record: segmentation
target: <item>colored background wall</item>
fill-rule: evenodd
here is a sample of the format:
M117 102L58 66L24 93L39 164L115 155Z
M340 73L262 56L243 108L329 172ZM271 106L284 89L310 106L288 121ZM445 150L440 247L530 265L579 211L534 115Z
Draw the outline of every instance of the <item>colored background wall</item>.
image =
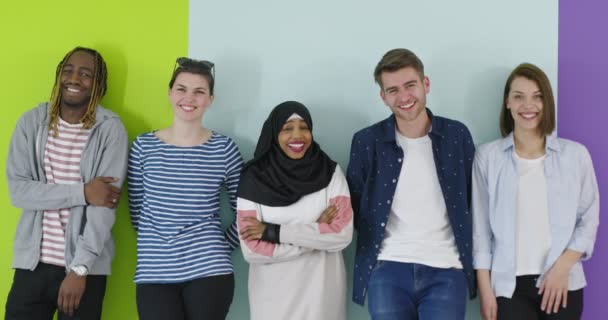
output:
M273 106L286 99L298 99L309 106L315 120L315 136L332 157L346 168L350 138L355 130L385 117L390 113L382 104L371 75L376 62L386 50L399 46L411 48L421 56L431 79L429 105L436 113L462 120L470 127L477 144L499 137L496 123L503 83L510 69L521 61L533 62L545 69L553 83L557 83L557 2L516 0L503 3L469 0L457 2L429 1L418 3L390 0L379 3L310 0L304 3L271 0L261 4L241 3L238 11L229 3L179 0L152 5L144 0L94 2L86 3L70 0L51 3L35 0L1 6L0 21L2 50L0 54L0 99L3 107L0 119L0 205L3 221L0 232L0 318L4 316L4 304L12 279L12 242L19 211L10 205L4 173L9 137L19 116L39 102L49 99L55 66L66 52L78 44L100 49L108 63L110 75L109 93L102 103L121 114L132 140L137 134L169 125L171 113L166 97L166 85L175 57L188 54L212 60L217 64L217 97L204 122L206 126L235 137L246 159L250 158L263 120ZM601 104L606 82L608 48L600 32L608 28L600 13L607 12L608 6L599 1L560 0L559 53L559 134L584 142L592 153L601 191L605 189L608 176L606 139L598 138L600 122L607 114ZM135 261L135 236L129 224L126 200L123 196L114 233L117 243L117 253L105 300L104 319L136 319L133 276ZM605 227L599 233L594 259L585 265L590 281L586 294L585 319L602 319L606 310L602 289L607 287L607 277L601 272L608 259L602 245L607 239ZM237 289L229 320L247 319L248 309L246 297L247 266L239 252L235 254ZM349 320L368 319L366 310L349 303ZM478 305L474 302L469 305L468 319L478 319ZM349 275L352 270L353 246L345 253Z
M10 205L5 176L5 162L10 136L19 116L40 102L48 100L54 80L55 69L57 64L69 50L78 45L94 47L100 51L106 60L109 68L109 91L102 103L119 114L125 122L131 139L138 134L170 123L171 111L167 98L167 86L176 56L187 55L188 0L176 0L152 3L144 0L129 0L82 1L68 0L56 1L34 0L0 4L1 49L0 54L0 98L2 109L0 120L0 213L2 220L0 227L0 318L4 319L5 302L12 280L13 272L10 268L13 237L20 211ZM113 274L109 279L104 307L104 319L121 320L137 319L135 304L135 290L132 281L135 264L135 234L130 225L126 197L124 193L118 211L118 217L114 232L116 243L116 256L113 266Z
M558 4L554 1L421 1L390 0L377 2L340 0L328 1L317 0L297 1L268 0L262 5L257 2L241 2L237 11L230 2L190 2L189 52L192 56L216 62L217 87L216 100L204 119L205 125L235 138L245 158L250 159L263 122L272 108L282 101L296 99L309 106L315 125L314 136L328 154L346 168L352 135L355 131L386 117L391 113L380 99L372 74L375 65L387 50L397 47L408 47L420 55L431 82L431 91L428 104L435 113L463 121L471 130L477 144L499 137L498 118L504 84L509 72L522 61L533 62L545 70L553 83L557 83L557 46ZM248 313L247 296L247 265L238 252L235 256L237 288L229 319L245 319ZM348 320L368 319L367 309L348 302ZM349 283L349 302L352 276L354 244L345 251ZM468 319L478 319L479 309L477 302L471 302L468 309Z
M586 145L590 152L593 160L600 191L600 225L593 258L584 264L588 285L584 292L585 304L583 319L587 320L606 319L608 308L606 304L606 288L608 288L608 277L605 270L608 265L608 227L606 226L608 197L608 141L604 136L605 132L604 127L608 118L608 110L606 106L606 93L608 89L608 45L605 34L608 29L608 21L605 16L608 11L608 3L603 1L585 0L560 0L559 25L559 92L558 129L561 136L581 142Z

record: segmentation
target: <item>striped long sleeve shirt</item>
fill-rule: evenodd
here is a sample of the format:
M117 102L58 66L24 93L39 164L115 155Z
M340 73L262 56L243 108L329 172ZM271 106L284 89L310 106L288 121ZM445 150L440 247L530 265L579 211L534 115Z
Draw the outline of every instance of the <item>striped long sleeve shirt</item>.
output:
M239 240L235 221L224 233L221 226L220 211L220 194L223 187L228 192L231 209L236 210L236 195L243 161L237 146L230 138L214 132L208 141L203 144L192 147L179 147L165 143L152 133L143 134L134 141L129 158L128 176L129 204L132 223L137 232L137 264L135 278L135 283L178 283L198 278L232 273L231 251L238 246Z

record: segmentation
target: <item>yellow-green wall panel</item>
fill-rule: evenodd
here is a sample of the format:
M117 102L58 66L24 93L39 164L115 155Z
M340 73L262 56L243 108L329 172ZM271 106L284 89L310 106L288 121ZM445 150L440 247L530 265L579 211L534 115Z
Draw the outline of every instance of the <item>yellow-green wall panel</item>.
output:
M39 103L48 100L54 80L55 67L66 52L76 46L87 46L100 50L108 65L109 75L108 92L101 104L116 112L122 117L131 139L143 132L169 125L171 120L171 110L167 100L167 85L176 56L188 55L188 0L177 0L161 2L137 0L76 1L72 0L48 1L37 0L33 1L15 1L0 5L0 100L2 111L0 118L0 215L3 222L0 227L0 318L4 318L6 298L12 282L13 271L10 267L14 231L21 211L11 206L6 183L5 168L9 139L19 116ZM132 279L135 267L136 254L135 233L131 227L128 215L126 192L124 192L117 214L117 222L114 229L116 244L116 255L113 266L113 274L109 279L104 306L104 319L137 319L135 303L135 289Z

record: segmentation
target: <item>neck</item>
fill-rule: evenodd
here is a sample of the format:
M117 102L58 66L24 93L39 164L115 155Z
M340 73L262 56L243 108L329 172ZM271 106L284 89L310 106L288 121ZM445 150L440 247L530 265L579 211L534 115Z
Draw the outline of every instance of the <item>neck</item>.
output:
M76 124L80 123L87 110L87 106L68 106L64 104L63 103L60 107L60 117L65 121L71 124Z
M515 129L514 134L514 138L515 150L520 157L528 159L533 159L541 157L545 154L545 137L541 135L535 130L519 130Z
M169 142L175 145L182 146L194 146L199 145L203 143L209 138L211 134L210 130L202 127L202 121L191 121L187 122L179 119L174 119L173 123L171 127L167 128L168 138Z
M405 120L395 117L396 119L397 130L398 130L400 134L408 138L419 138L427 135L431 126L431 121L425 109L419 116L414 119L409 121Z

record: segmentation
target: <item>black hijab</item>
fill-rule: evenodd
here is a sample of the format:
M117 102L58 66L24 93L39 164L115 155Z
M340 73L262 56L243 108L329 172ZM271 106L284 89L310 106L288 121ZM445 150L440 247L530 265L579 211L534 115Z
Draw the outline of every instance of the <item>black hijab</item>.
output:
M316 192L327 187L331 180L337 164L327 156L313 139L303 158L295 160L288 157L281 149L278 142L278 136L283 126L294 113L300 116L305 121L312 133L313 126L311 117L307 109L303 104L293 101L287 101L276 106L264 123L254 154L254 158L244 165L241 175L238 196L263 205L277 207L290 205L299 200L302 196Z

